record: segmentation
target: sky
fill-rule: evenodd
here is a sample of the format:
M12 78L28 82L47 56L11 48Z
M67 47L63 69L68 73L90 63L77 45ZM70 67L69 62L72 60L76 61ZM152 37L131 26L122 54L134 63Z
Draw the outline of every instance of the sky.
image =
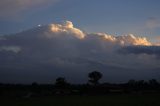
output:
M146 36L153 40L160 35L160 13L159 15L160 5L159 7L160 1L158 0L99 0L101 1L95 0L33 0L35 1L29 0L0 0L0 34L8 34L17 32L28 29L40 24L48 24L56 22L61 22L67 20L69 20L76 24L78 27L88 32L103 32L116 35L121 35L131 33L137 35Z
M46 83L51 82L58 77L64 77L71 82L78 83L87 82L87 74L92 71L97 70L103 73L102 81L115 82L125 82L131 79L142 80L156 79L160 81L160 26L160 16L159 12L160 8L160 0L33 0L1 0L0 3L0 82L7 83L30 83L35 82Z

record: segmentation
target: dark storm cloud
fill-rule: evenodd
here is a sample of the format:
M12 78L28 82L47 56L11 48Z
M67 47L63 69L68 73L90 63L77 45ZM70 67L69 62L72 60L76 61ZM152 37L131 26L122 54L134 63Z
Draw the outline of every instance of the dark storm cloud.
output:
M144 54L153 55L160 56L160 46L128 46L121 48L119 51L120 53L125 54L138 54L136 55L140 54Z

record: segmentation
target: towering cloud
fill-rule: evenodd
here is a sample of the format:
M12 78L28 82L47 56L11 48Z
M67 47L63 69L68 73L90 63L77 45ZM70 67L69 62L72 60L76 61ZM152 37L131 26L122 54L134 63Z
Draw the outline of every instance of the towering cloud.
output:
M51 24L51 30L55 33L60 33L58 34L66 33L75 35L77 38L82 39L85 37L85 34L80 30L76 28L75 29L71 21L66 21L63 25L57 24Z
M5 36L0 36L0 82L30 82L34 81L41 82L47 82L53 80L59 76L64 76L71 81L78 82L84 82L86 77L87 73L94 70L99 70L105 75L103 80L112 81L125 81L132 78L143 79L155 78L159 78L160 60L156 58L158 57L160 52L159 51L160 47L147 40L147 38L143 37L137 37L131 34L127 35L119 36L115 36L104 33L88 33L84 32L79 29L74 27L73 22L67 21L62 24L52 24L44 26L40 26L23 32L11 35ZM21 78L21 80L18 79Z

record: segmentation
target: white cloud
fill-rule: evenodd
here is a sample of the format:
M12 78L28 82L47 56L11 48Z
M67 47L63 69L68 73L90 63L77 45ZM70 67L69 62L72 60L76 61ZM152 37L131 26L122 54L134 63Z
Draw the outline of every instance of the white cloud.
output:
M91 36L93 35L103 39L107 41L105 42L110 42L114 44L117 44L122 46L137 45L149 46L154 45L149 41L148 41L146 37L136 37L135 35L131 34L119 36L110 35L105 33L92 33L94 34L90 33L85 33L79 29L74 27L73 23L70 21L66 21L65 23L61 24L51 24L50 26L52 31L57 34L62 35L65 33L67 34L71 34L71 35L75 36L80 39L85 39L86 36L91 35ZM52 35L48 37L53 37Z
M137 37L132 34L124 35L116 37L112 35L110 35L103 33L97 33L97 35L103 37L106 41L118 44L123 46L136 45L150 46L153 44L146 39L148 38L142 37Z
M82 39L86 36L85 35L81 30L74 27L71 21L66 21L63 25L59 24L51 24L51 30L55 33L61 34L64 33L75 35L77 38Z

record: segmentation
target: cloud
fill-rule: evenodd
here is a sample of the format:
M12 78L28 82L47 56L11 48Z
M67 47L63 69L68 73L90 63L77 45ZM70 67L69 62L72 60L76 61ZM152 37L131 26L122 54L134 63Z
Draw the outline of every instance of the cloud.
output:
M120 52L126 54L132 54L130 53L135 54L144 54L153 55L160 56L160 46L126 46L128 47L124 47L120 49Z
M125 35L116 37L111 35L108 35L104 33L98 33L97 35L101 36L106 40L110 42L118 44L123 46L134 45L139 45L150 46L153 44L146 39L148 38L142 37L137 37L132 34Z
M85 34L80 30L74 27L71 21L66 21L63 25L57 24L51 24L51 30L55 33L60 33L58 34L66 33L75 35L77 38L82 39L85 37Z
M157 28L159 28L160 26L160 20L158 18L154 17L149 17L146 23L147 28L152 29L150 30Z
M17 53L21 51L20 47L16 46L0 46L0 51L10 51L16 53Z
M7 17L12 16L12 17L19 14L20 13L26 10L30 9L34 7L43 6L50 4L51 4L57 1L58 0L1 0L0 3L0 17L4 18Z
M104 81L112 81L116 82L121 81L125 81L132 78L139 79L159 78L158 69L160 69L160 60L155 57L159 55L160 50L158 45L157 47L151 42L144 37L139 37L132 34L124 35L120 36L116 36L104 33L88 33L81 30L75 27L71 21L67 21L61 24L53 24L42 26L18 33L6 36L2 36L0 42L0 82L9 82L13 81L18 82L33 82L31 81L44 82L52 81L58 76L64 76L69 80L73 82L83 82L87 80L86 77L87 73L96 69L100 71L104 74ZM21 80L18 78L21 77ZM28 77L30 78L28 81Z
M151 38L153 39L154 42L154 45L160 46L160 36L155 36Z

